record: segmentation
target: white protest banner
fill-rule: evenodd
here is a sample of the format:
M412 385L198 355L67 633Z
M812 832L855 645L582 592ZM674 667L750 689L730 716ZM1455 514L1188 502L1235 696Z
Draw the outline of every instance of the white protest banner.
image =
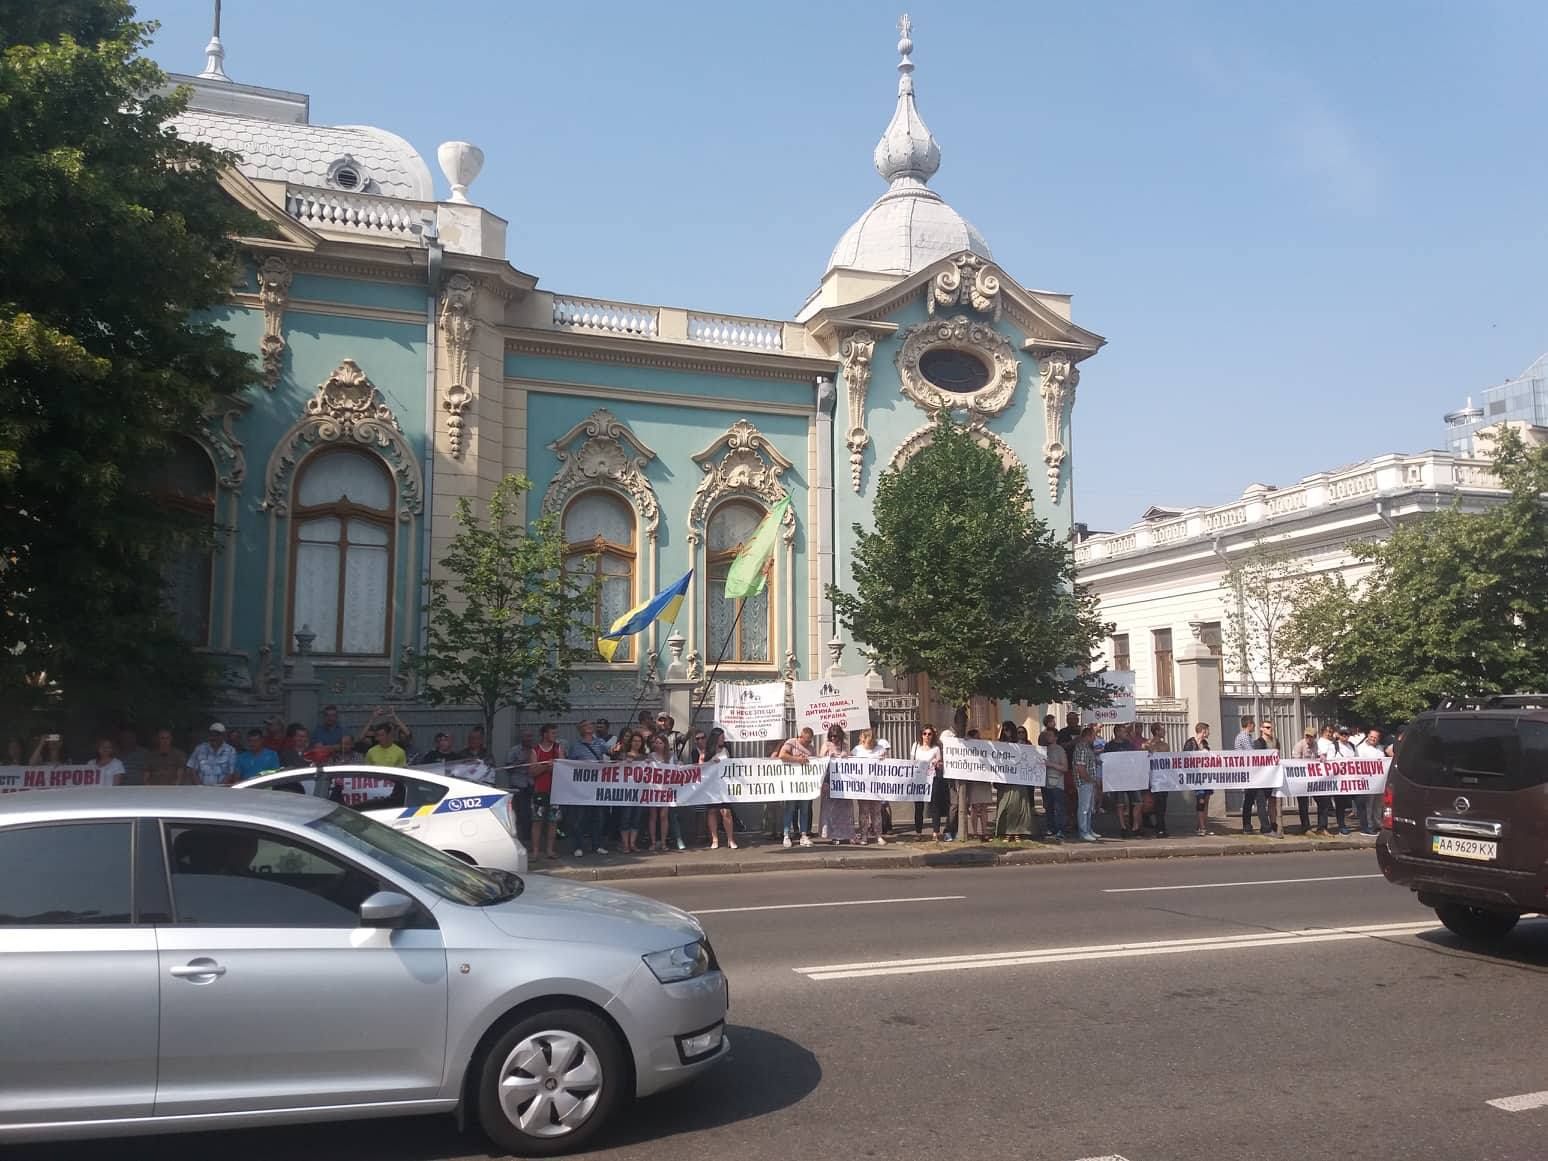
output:
M1281 795L1288 798L1328 795L1374 795L1384 793L1391 759L1385 758L1315 760L1285 759L1281 762L1284 778Z
M795 728L811 727L818 738L823 737L830 725L838 724L850 732L871 728L865 676L841 676L792 683L796 717Z
M114 779L105 780L101 770L93 764L80 765L0 766L0 794L32 789L95 787L118 784Z
M1027 744L992 742L975 739L943 739L943 772L945 777L964 780L1039 787L1046 785L1046 754L1042 747Z
M1150 789L1150 754L1143 751L1105 751L1100 757L1100 778L1102 791L1109 793L1141 791Z
M723 682L716 682L714 723L724 730L727 740L734 742L758 742L785 738L785 687L783 681L741 685Z
M1135 672L1111 670L1100 675L1099 680L1112 693L1109 705L1093 708L1091 720L1096 724L1103 725L1132 722L1138 710L1135 694Z
M827 775L830 798L893 801L928 801L931 796L931 763L927 761L831 758L814 761L813 768Z
M621 806L669 807L808 800L819 796L822 776L816 765L786 763L767 759L733 759L699 765L665 766L648 763L600 763L555 761L551 801L558 806Z
M1281 782L1280 756L1274 751L1193 751L1150 755L1151 789L1155 791L1277 789Z

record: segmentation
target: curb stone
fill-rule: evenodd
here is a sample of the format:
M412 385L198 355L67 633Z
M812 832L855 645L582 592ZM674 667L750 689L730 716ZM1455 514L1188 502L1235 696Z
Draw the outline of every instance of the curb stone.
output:
M1197 841L1171 845L1165 842L1124 843L1120 840L1106 840L1099 845L1040 847L1000 852L978 848L917 853L820 855L771 855L737 862L698 861L646 863L622 866L578 866L532 871L571 881L610 882L625 880L825 870L888 870L912 868L935 869L1038 866L1143 859L1191 858L1265 854L1372 850L1375 843L1368 840L1324 842L1301 839L1238 840L1206 845Z

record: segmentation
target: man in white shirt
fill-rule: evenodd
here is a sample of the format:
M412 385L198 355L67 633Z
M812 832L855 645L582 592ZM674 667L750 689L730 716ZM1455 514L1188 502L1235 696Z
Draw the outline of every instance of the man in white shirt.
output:
M1361 823L1361 833L1373 837L1379 833L1377 825L1381 813L1380 795L1363 795L1356 798L1356 803ZM1357 758L1380 760L1387 757L1382 742L1383 736L1381 730L1372 728L1361 738L1355 748Z

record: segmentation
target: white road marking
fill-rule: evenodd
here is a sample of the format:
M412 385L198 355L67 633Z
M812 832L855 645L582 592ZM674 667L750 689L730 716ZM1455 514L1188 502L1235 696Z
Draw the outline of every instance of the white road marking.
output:
M694 910L690 914L703 915L772 911L796 909L845 907L964 900L967 896L959 895L819 902L722 908Z
M1508 1112L1519 1112L1548 1106L1548 1090L1496 1099L1485 1102L1490 1106Z
M1102 1155L1104 1156L1080 1159L1080 1161L1127 1161L1127 1159L1119 1155Z
M1049 964L1278 946L1294 946L1414 934L1435 928L1433 920L1415 923L1371 925L1331 929L1313 928L1288 931L1103 945L1076 946L912 959L824 965L792 969L815 981L823 981L1016 966L1040 966Z
M1233 882L1217 883L1201 883L1166 886L1152 886L1114 889L1104 889L1102 893L1135 893L1214 888L1223 888L1322 882L1382 878L1381 873L1362 874Z

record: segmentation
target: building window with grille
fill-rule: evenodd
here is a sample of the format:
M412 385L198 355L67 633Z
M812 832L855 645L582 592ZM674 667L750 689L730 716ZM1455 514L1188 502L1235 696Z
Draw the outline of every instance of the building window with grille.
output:
M635 546L636 520L632 506L616 494L598 489L579 494L565 507L562 524L565 545L565 569L595 582L593 615L596 632L603 632L637 603L635 581L637 554ZM634 638L624 638L611 659L616 663L634 660ZM592 639L585 634L574 644L586 648Z
M773 557L766 566L768 581L762 593L743 599L727 599L725 592L726 579L732 562L746 542L751 538L767 513L762 507L745 501L730 501L717 507L710 516L706 533L707 554L706 617L708 655L711 663L724 652L723 660L728 663L767 664L771 661Z
M1168 629L1152 630L1152 641L1156 694L1158 698L1175 698L1172 630Z
M182 638L200 647L209 644L216 500L216 478L213 464L204 449L188 438L177 438L155 475L152 491L159 504L187 518L187 538L178 544L162 567L164 600Z
M1130 647L1130 640L1128 634L1117 634L1111 638L1111 668L1116 671L1125 672L1132 670Z
M388 650L388 627L391 605L395 487L383 462L367 453L341 448L319 453L301 465L292 512L292 551L291 634L306 626L315 636L313 651L325 654L384 656Z

